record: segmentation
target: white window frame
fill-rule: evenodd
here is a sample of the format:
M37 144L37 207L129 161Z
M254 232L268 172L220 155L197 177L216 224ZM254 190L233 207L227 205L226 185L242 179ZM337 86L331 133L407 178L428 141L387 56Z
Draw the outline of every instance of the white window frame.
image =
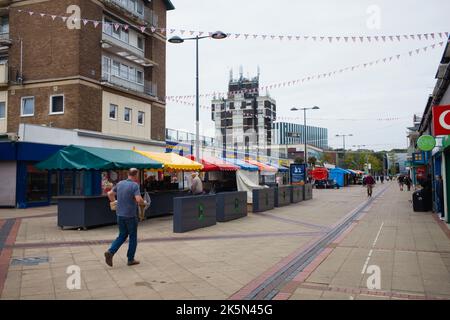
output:
M132 121L132 108L128 107L125 107L124 110L123 121L126 123L131 123ZM129 116L129 120L128 121L126 120L125 119L126 110L129 110L130 112Z
M145 126L145 112L143 111L138 111L137 120L138 125L143 126ZM141 114L143 115L142 120L143 120L141 124L139 121L139 115Z
M30 117L34 116L35 112L35 97L33 96L24 96L26 97L21 97L21 104L20 109L21 117ZM24 100L27 99L33 99L33 113L31 114L23 114L24 104Z
M7 115L6 105L6 101L0 101L0 106L3 102L4 114L3 118L0 114L0 119L6 119Z
M109 120L112 120L117 121L118 119L118 112L119 108L118 105L111 103L109 105L108 116ZM115 108L115 116L113 119L111 116L111 107L114 106Z
M64 114L65 108L65 98L64 94L54 94L56 95L51 95L50 98L49 104L50 108L49 111L49 115L57 115ZM55 97L62 97L63 99L63 111L53 112L53 98Z

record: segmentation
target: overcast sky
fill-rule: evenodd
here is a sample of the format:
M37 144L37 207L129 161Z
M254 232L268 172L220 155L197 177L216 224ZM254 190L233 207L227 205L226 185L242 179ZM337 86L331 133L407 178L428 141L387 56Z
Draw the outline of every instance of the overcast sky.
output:
M390 63L380 64L327 78L314 80L300 85L270 90L270 95L277 101L278 117L298 117L289 108L317 105L322 109L308 113L308 124L329 128L329 146L342 147L342 138L335 138L336 134L354 134L347 141L347 146L364 145L376 150L406 147L406 127L411 126L414 113L422 114L428 96L432 91L435 84L435 76L444 48L440 47L409 57L408 51L442 41L438 39L406 40L392 42L336 43L305 41L238 39L233 36L224 40L205 39L200 42L200 93L226 92L231 67L236 77L241 64L245 75L255 76L259 65L261 70L260 86L298 79L398 54L404 55L401 59ZM298 0L172 0L176 8L168 13L168 28L207 31L221 30L226 33L292 35L340 36L355 35L386 35L442 32L450 30L450 0L397 0L393 1L357 0L318 0L314 1ZM167 95L195 95L195 42L191 41L180 44L167 44ZM166 127L195 132L195 107L168 101ZM210 136L214 136L214 127L209 110L201 109L201 133ZM368 8L374 5L380 8L380 29L369 29L366 22L374 15L367 12ZM401 117L399 121L353 121L331 120L346 118L356 119L383 118ZM201 99L201 105L210 105L210 99ZM301 118L292 122L303 123Z

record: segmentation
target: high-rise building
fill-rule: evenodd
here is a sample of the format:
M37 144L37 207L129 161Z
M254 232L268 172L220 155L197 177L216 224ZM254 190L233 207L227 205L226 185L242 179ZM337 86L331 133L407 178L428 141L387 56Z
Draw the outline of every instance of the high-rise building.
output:
M99 0L95 1L77 0L0 1L0 133L17 133L20 123L62 128L87 130L107 135L128 137L150 141L165 141L166 38L160 28L166 29L166 12L175 8L170 0ZM79 7L80 20L61 19L77 13Z
M273 124L273 144L280 145L292 145L305 144L305 136L304 125L300 124L292 123L281 122L277 122ZM321 149L328 149L328 129L326 128L310 126L306 126L306 143L313 146L317 147Z
M273 124L276 119L276 101L267 95L260 95L259 88L259 70L257 76L253 78L244 77L241 67L239 79L234 79L231 72L227 97L222 99L214 99L212 102L212 119L215 123L215 147L223 150L222 156L244 158L250 155L263 156L271 156L271 148L273 136L272 131Z

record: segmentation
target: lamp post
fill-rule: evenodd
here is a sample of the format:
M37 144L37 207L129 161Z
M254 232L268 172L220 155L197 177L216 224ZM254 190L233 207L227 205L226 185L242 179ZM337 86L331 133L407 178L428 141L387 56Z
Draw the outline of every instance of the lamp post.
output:
M345 164L345 149L346 147L345 142L345 138L347 137L351 137L354 135L352 134L336 134L336 137L342 137L343 139L343 161Z
M343 150L345 154L345 138L347 137L351 137L354 135L352 134L336 134L336 137L342 137L343 139Z
M291 108L291 111L296 111L303 110L304 114L304 126L303 130L304 142L304 156L305 162L307 167L308 166L307 155L307 143L306 124L306 110L317 110L321 109L317 106L312 106L314 107L300 108L294 108L296 107Z
M188 40L196 40L196 160L200 162L200 155L199 122L199 44L199 40L208 38L217 39L223 39L227 37L226 33L219 31L214 32L209 35L200 37L200 36L189 38L182 38L178 36L171 37L168 41L171 43L176 44L180 44Z

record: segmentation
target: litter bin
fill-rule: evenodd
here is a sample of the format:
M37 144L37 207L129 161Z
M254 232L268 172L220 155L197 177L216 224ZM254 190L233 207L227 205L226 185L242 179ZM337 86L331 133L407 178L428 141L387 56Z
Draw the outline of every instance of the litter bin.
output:
M430 203L429 202L423 192L423 190L418 190L413 193L413 210L416 212L426 212L430 210L428 203Z

